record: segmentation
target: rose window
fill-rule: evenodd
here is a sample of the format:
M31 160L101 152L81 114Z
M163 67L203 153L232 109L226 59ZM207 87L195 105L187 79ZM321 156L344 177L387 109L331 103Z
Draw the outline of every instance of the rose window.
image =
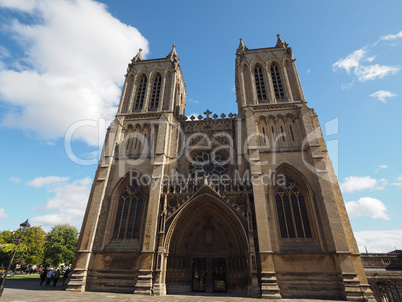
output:
M209 151L203 151L194 155L190 163L189 170L191 177L202 177L205 175L215 175L222 176L228 174L228 164L226 158L220 153Z

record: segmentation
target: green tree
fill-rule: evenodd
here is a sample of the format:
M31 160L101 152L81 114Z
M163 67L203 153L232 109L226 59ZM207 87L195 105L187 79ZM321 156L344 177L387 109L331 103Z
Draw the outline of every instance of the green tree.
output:
M20 231L13 232L8 230L0 233L0 266L6 268L9 264L13 254L16 248L17 242L21 234ZM17 251L13 264L18 263L16 262L21 263L22 253L23 255L24 245L20 244Z
M73 226L66 224L62 225L58 225L54 226L50 232L46 234L44 249L44 262L48 265L57 266L64 262L67 265L71 263L73 259L78 239L78 230Z
M12 243L15 237L13 232L9 230L5 230L0 233L0 244Z
M5 244L0 244L0 266L4 268L6 268L9 264L13 253L16 247L17 246L11 243L3 243ZM23 251L22 250L19 246L19 251Z
M46 232L39 226L37 227L31 227L26 230L23 236L23 244L26 249L24 253L24 264L31 265L35 264L39 265L43 263L44 250L45 238Z

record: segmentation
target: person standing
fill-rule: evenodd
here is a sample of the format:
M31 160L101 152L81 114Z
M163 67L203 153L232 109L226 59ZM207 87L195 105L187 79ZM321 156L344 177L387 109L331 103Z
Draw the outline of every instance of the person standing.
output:
M60 271L58 268L54 274L53 279L53 286L57 286L56 285L59 279L60 275Z
M49 286L54 273L53 274L53 270L51 269L50 269L47 275L46 284L46 286Z
M66 282L70 272L70 268L69 266L65 272L64 271L63 280L63 287L65 283Z
M40 280L41 278L40 285L41 287L42 285L45 281L47 276L47 270L45 269L43 269L40 275Z

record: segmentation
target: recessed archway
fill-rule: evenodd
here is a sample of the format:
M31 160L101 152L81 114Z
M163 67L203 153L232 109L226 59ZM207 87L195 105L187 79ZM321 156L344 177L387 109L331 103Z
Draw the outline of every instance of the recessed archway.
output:
M210 194L202 194L187 204L177 215L170 224L165 247L168 252L167 262L166 283L168 293L189 292L225 292L246 295L246 289L249 282L249 265L248 261L249 247L244 224L231 208L220 199Z

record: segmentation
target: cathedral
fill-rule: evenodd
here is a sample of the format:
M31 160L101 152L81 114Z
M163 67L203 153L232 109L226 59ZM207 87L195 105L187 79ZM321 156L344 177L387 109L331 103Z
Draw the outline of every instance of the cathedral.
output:
M238 112L217 115L206 109L204 115L185 117L186 87L175 46L165 58L143 60L141 50L129 63L116 117L108 129L90 195L73 264L73 271L66 290L77 291L111 291L150 295L163 295L181 293L212 293L273 299L307 298L365 301L373 299L337 180L328 153L316 113L308 106L303 93L291 47L278 35L275 47L248 49L240 38L235 60L235 83Z

